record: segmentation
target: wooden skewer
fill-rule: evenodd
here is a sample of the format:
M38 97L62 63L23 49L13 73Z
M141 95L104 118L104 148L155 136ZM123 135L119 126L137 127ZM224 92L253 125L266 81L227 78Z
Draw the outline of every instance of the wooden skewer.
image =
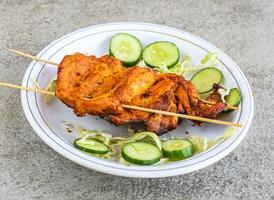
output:
M1 82L0 81L0 86L3 86L11 88L24 90L29 91L31 91L39 93L48 95L52 95L55 96L55 93L53 92L51 92L39 89L31 88L29 88L17 85L7 83Z
M51 61L42 59L26 53L24 52L13 49L7 48L7 50L8 50L19 55L30 59L35 60L46 63L58 66L60 64ZM213 105L217 103L205 100L198 98L201 102L205 102L204 103ZM236 110L240 109L237 107L232 106L228 105L227 104L227 109Z
M122 107L129 109L131 109L143 111L153 113L166 115L178 117L186 119L195 120L199 121L212 123L229 126L242 127L242 125L237 123L230 122L212 119L188 115L175 113L171 112L164 111L152 109L140 107L138 106L134 106L122 104ZM29 88L17 85L6 83L0 82L0 86L4 86L6 87L24 90L29 91L37 92L43 94L54 96L55 96L55 93L39 89L31 88Z
M141 107L128 105L122 105L122 107L130 109L133 109L148 112L159 114L167 115L172 116L178 117L186 119L195 120L205 122L213 123L223 125L239 127L242 127L242 125L237 123L230 122L218 120L206 118L194 116L182 114L170 112L158 110Z
M42 59L31 55L14 49L7 48L7 50L22 56L30 59L35 60L46 63L58 66L59 64L54 62Z

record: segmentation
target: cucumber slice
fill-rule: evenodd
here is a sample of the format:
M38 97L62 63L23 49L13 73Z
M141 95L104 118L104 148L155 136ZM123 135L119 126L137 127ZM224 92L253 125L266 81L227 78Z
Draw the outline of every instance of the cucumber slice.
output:
M170 160L180 160L185 159L192 156L194 154L194 150L193 145L190 141L186 140L185 140L173 139L175 140L170 140L163 142L162 143L163 151L163 155L166 157L170 158Z
M150 44L143 50L142 57L147 66L153 67L164 66L171 67L178 63L178 62L180 58L180 52L176 45L174 43L166 41L161 41L153 43Z
M152 144L145 142L134 142L125 145L122 150L122 157L127 161L134 164L143 165L150 165L159 162L161 158L162 154L161 152L157 147Z
M74 146L79 149L85 152L96 154L104 154L108 152L109 150L108 146L97 140L92 139L88 138L85 140L83 142L81 138L79 138L74 141Z
M228 105L233 106L238 106L240 104L241 100L242 99L241 94L238 88L234 88L232 89L231 89L228 95L224 97L225 100ZM223 112L230 112L232 111L231 109L227 109Z
M109 51L110 55L111 55L120 60L123 64L123 65L128 67L134 65L140 60L142 52L142 45L140 41L134 36L126 33L118 33L112 37L111 42L110 40Z
M193 76L191 79L191 83L194 85L198 93L203 94L209 92L213 89L213 85L214 83L221 84L223 81L224 83L224 77L221 71L216 68L212 67L207 67L209 68L205 68L199 71L195 74Z

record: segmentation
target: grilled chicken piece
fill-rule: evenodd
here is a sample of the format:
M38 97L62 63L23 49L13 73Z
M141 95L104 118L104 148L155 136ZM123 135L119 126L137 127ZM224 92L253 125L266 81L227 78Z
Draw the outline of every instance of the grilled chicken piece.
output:
M61 100L68 106L74 108L77 99L81 99L88 95L101 84L104 82L104 79L115 74L124 70L124 69L120 61L110 56L104 56L98 59L94 56L86 56L80 53L76 53L72 55L65 56L58 68L57 81L57 87L56 94L60 100Z
M141 94L147 90L150 86L154 84L155 78L153 71L145 68L134 67L128 68L121 72L116 74L111 77L105 79L104 83L99 86L94 90L90 93L86 93L86 97L78 98L74 101L76 101L74 109L76 114L81 116L86 113L94 115L103 115L120 114L125 111L121 106L121 104L129 104L132 98ZM81 96L83 91L76 91L76 93L81 93L77 96ZM90 92L88 84L86 86L87 90ZM85 82L81 83L85 85Z
M120 61L110 56L105 56L98 58L91 56L87 56L78 53L65 57L59 66L58 71L56 96L67 105L73 108L77 116L84 116L85 114L98 115L115 124L120 125L131 122L145 122L146 130L158 133L163 133L174 129L178 126L179 122L177 117L161 115L136 110L124 109L121 104L132 105L171 112L184 113L192 115L210 118L214 118L222 111L226 108L226 104L222 102L215 90L208 99L217 103L213 105L205 104L199 100L199 96L194 86L182 77L174 74L163 74L147 68L139 67L124 68ZM202 123L194 121L199 125Z
M176 83L167 78L165 79L159 79L148 89L144 92L139 95L135 96L130 103L132 105L154 109L167 111L172 112L178 112L176 103L177 101L175 97L174 92L176 88ZM162 114L155 114L149 113L148 115L143 112L145 117L141 119L144 121L146 126L146 130L159 133L167 132L167 131L175 129L178 125L178 119L177 117L161 115ZM128 118L123 117L122 120L129 122L132 115L127 115ZM117 119L121 119L120 115L113 117L117 120ZM153 71L156 77L158 73ZM110 121L113 119L112 117Z

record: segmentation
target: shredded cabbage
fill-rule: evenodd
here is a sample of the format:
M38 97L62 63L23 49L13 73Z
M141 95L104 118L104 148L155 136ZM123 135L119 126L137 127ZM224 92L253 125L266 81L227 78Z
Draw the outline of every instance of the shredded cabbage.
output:
M45 88L45 90L50 92L54 92L56 91L57 79L56 81L57 77L55 76L49 83ZM54 100L55 98L55 96L45 94L44 96L45 100L46 103L48 104Z
M203 65L207 67L212 67L216 66L219 62L218 58L217 57L218 53L216 52L209 52L209 53L205 55L203 59L202 59L200 63L202 64L200 65Z
M32 79L30 79L32 84L35 89L41 89L39 85L36 81L37 80L35 80L31 78Z
M193 73L207 67L216 67L216 66L219 62L218 58L217 57L217 52L210 52L204 56L198 65L194 65L191 63L192 59L191 56L187 55L184 56L184 58L181 63L178 63L174 66L169 68L165 65L161 65L157 67L153 68L163 73L173 73L178 75L183 76L187 73ZM139 63L144 64L146 64L142 61Z
M174 73L178 75L183 76L185 73L185 69L191 66L191 62L192 58L189 56L185 56L181 64L179 64L181 63L177 64L169 69L171 73Z
M185 73L194 73L204 68L211 67L216 67L216 66L219 62L218 58L217 57L218 53L216 52L209 52L209 53L205 55L198 65L194 66L196 65L189 65L189 67L187 68L185 68Z
M142 132L138 133L133 136L133 140L137 141L138 140L145 139L147 136L148 140L151 139L152 139L152 143L153 141L159 149L162 150L162 146L161 141L157 135L155 133L151 132Z
M155 133L151 132L140 132L138 133L137 133L131 137L112 137L110 143L112 145L122 146L128 143L129 143L142 140L148 142L154 143L160 150L162 150L162 146L161 141L157 135Z
M45 88L44 90L47 91L51 92L55 92L56 91L57 77L56 75L49 83ZM44 94L43 95L45 99L46 104L50 103L51 101L55 99L55 96ZM37 82L33 79L31 79L31 82L34 88L37 89L41 89L41 88Z
M80 140L86 140L88 138L96 139L102 142L107 145L109 145L110 139L113 137L109 134L101 131L85 130L81 132L81 136L79 137L83 138Z
M185 68L186 66L190 66L190 63L192 59L190 56L186 55L183 60L182 63L178 63L174 66L169 68L165 65L161 65L157 67L153 68L163 73L173 73L178 75L183 76L185 72Z
M195 154L198 153L205 151L208 147L208 142L207 138L204 137L199 135L195 135L191 136L187 139L190 140L192 142L194 149Z
M142 60L136 65L142 67L146 67L146 65L144 61Z
M216 137L208 142L208 148L210 148L223 141L227 139L232 137L235 133L236 131L236 127L231 127L227 128L225 132L221 135Z
M205 137L199 135L195 135L191 136L188 138L187 139L191 141L193 145L195 154L200 153L207 150L212 147L221 142L231 137L235 134L236 130L236 128L234 127L228 127L223 134L212 139L208 141L209 140Z

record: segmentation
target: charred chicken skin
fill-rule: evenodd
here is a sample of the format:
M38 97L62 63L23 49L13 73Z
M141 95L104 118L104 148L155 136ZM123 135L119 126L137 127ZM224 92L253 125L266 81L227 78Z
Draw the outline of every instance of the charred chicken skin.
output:
M107 55L100 58L93 56L88 56L78 53L64 57L58 68L56 96L68 106L72 108L77 116L84 116L85 114L98 115L116 125L120 125L132 122L144 122L146 130L159 134L167 132L176 128L180 122L178 117L168 116L123 108L121 104L133 105L148 108L197 116L208 118L214 118L227 107L222 101L216 87L215 91L207 98L211 101L215 101L215 105L206 104L199 100L199 96L194 86L182 77L174 74L166 74L153 70L147 68L139 67L124 68L119 60L113 57ZM198 126L202 123L194 121Z

